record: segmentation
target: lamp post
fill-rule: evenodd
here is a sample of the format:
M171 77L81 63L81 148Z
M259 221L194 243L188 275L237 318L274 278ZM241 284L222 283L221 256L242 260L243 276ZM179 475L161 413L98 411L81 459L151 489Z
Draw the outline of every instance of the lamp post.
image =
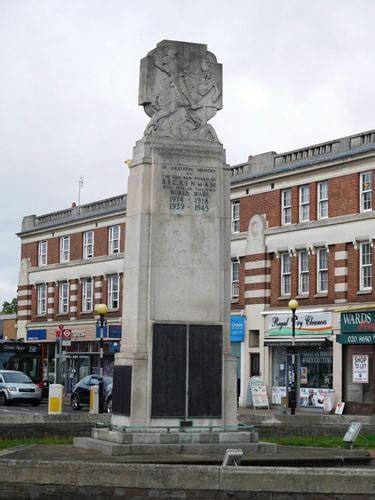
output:
M296 315L296 311L299 306L297 299L291 299L288 304L288 306L292 313L292 375L292 379L291 383L288 387L288 394L289 404L291 411L291 415L295 414L296 405L297 401L297 374L295 360L295 325L297 316Z
M95 307L95 311L99 314L100 318L98 321L98 325L100 328L100 342L99 357L100 361L99 368L99 413L103 413L104 409L104 397L103 374L103 347L104 327L106 324L105 316L108 310L107 304L97 304Z

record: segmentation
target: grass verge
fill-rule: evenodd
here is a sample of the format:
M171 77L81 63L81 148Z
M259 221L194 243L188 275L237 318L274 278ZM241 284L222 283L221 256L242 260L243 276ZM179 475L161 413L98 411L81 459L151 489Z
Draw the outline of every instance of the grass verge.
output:
M321 436L319 437L286 437L264 438L260 440L287 446L310 446L317 447L340 448L346 448L342 438L342 437ZM375 434L367 434L365 435L360 435L354 443L354 448L375 449Z
M33 438L6 439L0 439L0 450L18 446L33 445L52 445L69 444L73 444L73 436L69 437L55 437Z

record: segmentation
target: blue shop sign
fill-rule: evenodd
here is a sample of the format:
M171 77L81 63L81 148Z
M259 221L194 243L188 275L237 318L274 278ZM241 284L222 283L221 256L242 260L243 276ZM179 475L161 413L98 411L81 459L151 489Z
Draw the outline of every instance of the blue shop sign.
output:
M47 338L47 330L45 329L37 329L33 330L28 330L27 333L27 340L29 341L42 340L46 340Z
M103 338L121 339L121 325L105 325L103 328ZM96 325L96 339L100 338L101 334L100 330L101 330L99 325Z
M109 325L109 338L115 338L120 339L121 337L121 325Z
M101 328L97 323L96 328L96 338L99 339L100 339L101 335ZM103 330L103 338L108 338L108 325L104 325Z
M241 316L237 315L239 316L231 316L230 338L231 343L232 342L240 342L244 341L245 331L245 317Z

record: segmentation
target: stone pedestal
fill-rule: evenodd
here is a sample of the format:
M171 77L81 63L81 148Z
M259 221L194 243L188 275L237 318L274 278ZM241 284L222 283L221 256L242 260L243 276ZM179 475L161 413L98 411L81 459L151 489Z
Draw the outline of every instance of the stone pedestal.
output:
M126 232L125 263L124 316L122 350L116 355L112 421L114 425L148 426L176 424L185 419L193 420L193 425L236 425L236 372L235 359L231 356L229 339L230 243L229 172L225 164L224 150L220 144L200 141L184 141L150 137L137 142L129 175ZM126 386L115 382L127 371ZM128 399L124 406L124 393Z

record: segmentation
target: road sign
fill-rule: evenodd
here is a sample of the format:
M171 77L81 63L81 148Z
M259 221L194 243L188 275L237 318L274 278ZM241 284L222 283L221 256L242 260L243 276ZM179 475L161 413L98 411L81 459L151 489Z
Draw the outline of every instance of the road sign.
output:
M62 332L62 336L63 340L70 340L71 338L71 329L63 329Z

